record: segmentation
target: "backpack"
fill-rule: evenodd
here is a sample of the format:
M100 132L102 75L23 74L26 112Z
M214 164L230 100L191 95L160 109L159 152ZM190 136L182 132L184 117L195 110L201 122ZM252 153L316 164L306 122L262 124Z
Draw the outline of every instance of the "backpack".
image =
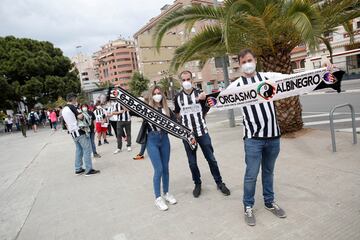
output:
M36 120L35 114L36 113L32 112L30 114L30 121L34 123Z

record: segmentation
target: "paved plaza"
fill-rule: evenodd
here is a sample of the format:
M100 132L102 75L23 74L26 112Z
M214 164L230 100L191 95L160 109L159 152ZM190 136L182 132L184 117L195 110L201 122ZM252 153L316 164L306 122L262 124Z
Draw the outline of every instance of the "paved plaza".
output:
M0 239L29 239L33 240L72 239L120 240L183 239L207 240L212 239L226 240L255 239L327 239L355 240L360 238L360 145L351 145L351 133L337 133L338 152L332 154L330 135L329 131L307 129L293 136L283 137L281 141L281 152L277 162L275 177L275 190L277 202L287 211L287 219L279 219L263 208L260 175L258 179L255 210L257 224L254 228L246 225L243 218L242 194L244 167L244 156L242 136L242 127L230 128L223 122L210 122L209 127L216 155L224 181L233 193L226 198L217 189L205 160L199 151L198 159L203 181L203 193L197 200L192 197L193 184L184 149L180 140L171 137L170 184L170 191L179 202L164 213L155 208L152 184L153 169L147 155L144 161L135 161L131 158L139 151L140 146L133 142L133 151L112 155L116 145L115 137L110 137L110 144L99 147L98 151L103 157L94 161L95 168L101 170L101 174L89 177L74 175L74 145L70 136L61 130L55 133L46 128L35 134L28 131L28 138L23 138L20 134L4 135L0 136ZM132 131L135 140L140 123L136 118L133 122Z

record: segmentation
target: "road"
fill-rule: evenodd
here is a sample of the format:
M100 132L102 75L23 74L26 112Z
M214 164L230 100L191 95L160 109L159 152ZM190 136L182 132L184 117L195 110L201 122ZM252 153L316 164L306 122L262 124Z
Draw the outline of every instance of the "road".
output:
M305 128L324 129L329 129L329 113L334 106L341 104L348 103L352 104L355 110L356 124L357 132L360 132L360 80L353 80L351 81L344 81L342 88L342 92L340 94L327 90L327 92L316 92L307 95L301 96L301 101L303 112L303 118ZM335 128L339 131L347 132L351 131L351 116L348 108L337 109L334 117L335 121ZM209 122L227 122L227 113L222 111L214 111L207 116ZM235 109L235 117L237 122L241 124L242 118L240 109Z

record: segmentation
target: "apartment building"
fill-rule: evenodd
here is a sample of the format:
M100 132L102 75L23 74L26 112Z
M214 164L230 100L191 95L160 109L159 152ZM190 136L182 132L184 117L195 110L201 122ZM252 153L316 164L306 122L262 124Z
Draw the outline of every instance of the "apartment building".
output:
M350 44L350 39L349 35L342 26L340 26L332 32L325 33L324 36L329 39L333 50L333 62L336 67L338 67L346 72L344 79L356 78L360 78L360 18L358 18L353 20L354 40L354 44ZM320 44L319 48L316 51L312 52L304 46L299 46L292 51L292 62L294 71L297 72L305 70L313 69L321 67L324 62L329 60L330 56L329 52L324 44Z
M90 57L82 53L78 53L78 54L71 59L71 60L75 65L75 66L79 72L79 76L81 84L82 89L86 92L92 91L93 90L97 88L97 83L99 83L99 80L97 76L97 72L95 71L94 62L93 58Z
M118 85L124 88L124 89L128 89L129 82L134 72L138 70L138 66L134 42L130 40L122 39L117 39L106 44L102 46L98 52L94 53L93 57L95 62L95 69L98 75L99 80L102 84L108 82L114 85Z
M212 0L175 0L172 4L168 4L161 8L161 13L153 18L144 26L134 34L137 56L139 65L139 69L146 77L150 78L152 83L159 81L169 70L171 61L174 55L176 48L182 45L187 40L195 35L207 22L198 23L191 29L190 33L185 33L184 26L175 27L165 34L158 53L155 47L153 40L154 27L163 17L172 12L191 5L211 5L215 2ZM198 61L188 62L176 73L174 73L176 78L178 73L185 69L192 71L196 86L208 92L219 88L224 85L223 80L223 73L221 68L216 68L214 58L213 60L208 61L203 68L201 68ZM229 71L230 79L234 79L238 77L240 73L238 64L235 57L229 59L230 64Z

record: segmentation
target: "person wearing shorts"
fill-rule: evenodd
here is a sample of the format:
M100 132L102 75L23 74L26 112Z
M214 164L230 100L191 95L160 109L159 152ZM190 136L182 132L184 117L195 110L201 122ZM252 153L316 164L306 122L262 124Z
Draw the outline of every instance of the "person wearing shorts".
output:
M109 144L109 143L106 138L106 135L108 128L107 113L103 107L102 107L100 102L97 102L95 112L94 110L94 114L96 118L96 122L95 127L97 134L98 142L98 146L100 146L102 145L101 140L102 137L104 140L104 144Z

